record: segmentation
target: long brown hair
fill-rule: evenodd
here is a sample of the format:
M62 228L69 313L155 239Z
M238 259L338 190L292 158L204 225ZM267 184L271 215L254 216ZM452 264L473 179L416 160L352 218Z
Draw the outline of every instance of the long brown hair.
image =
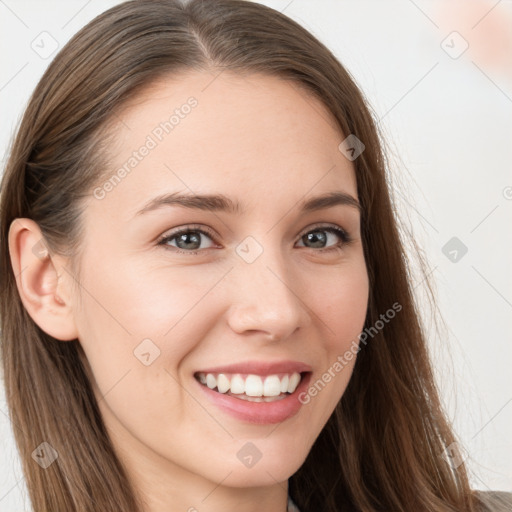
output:
M474 511L478 501L470 489L464 465L449 465L441 455L456 440L441 408L426 347L425 334L411 290L409 268L391 198L386 157L370 108L351 76L326 47L293 20L263 5L239 0L193 0L185 4L170 0L127 1L103 13L81 29L55 57L34 91L16 135L2 181L1 200L1 285L2 359L8 406L34 512L143 511L143 506L114 451L94 398L78 339L65 343L51 337L37 326L22 305L9 259L8 232L13 219L27 217L37 222L51 253L71 255L76 274L81 239L81 199L88 196L107 165L108 124L123 105L154 81L187 69L263 73L284 79L318 97L333 114L344 137L352 133L365 144L365 151L354 161L359 199L362 206L361 233L371 286L365 329L375 325L380 315L397 302L402 310L359 352L353 375L343 396L300 469L290 478L288 491L302 512L350 510L379 511ZM32 460L31 453L44 440L60 454L57 460L44 471Z

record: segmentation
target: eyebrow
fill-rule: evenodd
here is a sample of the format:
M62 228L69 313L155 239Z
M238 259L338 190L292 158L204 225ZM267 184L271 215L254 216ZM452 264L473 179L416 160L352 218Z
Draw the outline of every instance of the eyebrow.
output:
M167 206L179 206L192 209L196 209L215 212L222 211L234 214L241 214L245 211L240 202L234 201L228 197L222 194L191 194L171 193L161 195L154 198L148 202L137 212L135 216ZM358 200L348 193L340 191L335 191L308 199L299 203L300 208L302 212L311 212L330 208L335 206L342 205L355 208L360 212L362 208Z

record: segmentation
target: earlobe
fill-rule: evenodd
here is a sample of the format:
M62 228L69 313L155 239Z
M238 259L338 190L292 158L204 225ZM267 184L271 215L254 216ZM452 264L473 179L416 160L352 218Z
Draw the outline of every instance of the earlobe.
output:
M71 295L67 281L59 278L58 270L62 264L61 260L55 255L51 255L46 246L40 229L36 222L27 218L17 218L11 224L9 231L9 252L19 294L24 307L37 325L48 334L57 339L64 341L76 339L78 335L74 319L71 299Z

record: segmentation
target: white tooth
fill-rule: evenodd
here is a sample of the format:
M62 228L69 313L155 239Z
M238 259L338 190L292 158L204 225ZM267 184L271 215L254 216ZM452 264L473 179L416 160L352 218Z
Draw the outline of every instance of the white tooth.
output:
M199 380L202 384L206 384L207 380L206 381L206 377L204 373L200 373L198 376Z
M231 388L230 390L232 394L243 394L245 391L245 386L243 378L239 375L237 374L232 377L231 382Z
M277 375L270 375L265 378L263 389L263 395L269 397L278 396L281 392L281 383Z
M217 378L217 387L219 392L222 393L226 393L230 388L230 382L228 378L223 374L219 374Z
M213 375L209 373L206 376L206 384L210 389L214 389L217 385L217 381L214 375Z
M281 385L280 390L282 393L286 393L288 391L289 377L290 376L286 375L281 379Z
M263 383L261 377L254 375L248 375L245 382L245 393L246 395L255 397L263 395Z
M288 389L287 391L290 393L293 393L297 387L301 379L300 374L296 372L291 375L291 376L289 380Z

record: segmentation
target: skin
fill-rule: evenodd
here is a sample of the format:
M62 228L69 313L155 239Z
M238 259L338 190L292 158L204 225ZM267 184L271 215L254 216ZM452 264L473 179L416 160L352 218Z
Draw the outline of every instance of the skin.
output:
M9 236L11 255L23 304L42 329L63 342L78 338L87 358L100 408L116 449L136 487L145 497L148 511L286 511L288 478L300 467L347 386L355 358L294 416L277 425L253 424L233 417L208 401L192 375L203 368L251 360L264 361L294 360L311 364L313 383L349 348L363 328L368 299L368 278L359 231L360 212L352 206L342 205L304 214L298 210L302 200L338 189L358 198L354 167L337 148L344 138L327 109L312 95L278 78L255 74L243 76L223 72L215 80L213 74L195 71L157 84L145 91L118 116L111 175L141 146L154 128L192 95L199 103L103 200L90 195L84 215L85 236L81 255L79 287L69 270L69 261L58 255L37 259L31 249L42 238L36 224L27 218L14 221ZM147 201L165 192L199 193L221 193L241 202L245 213L200 211L174 205L135 215ZM177 240L158 246L159 237L191 224L214 231L215 239L202 235L197 255L177 252ZM344 245L338 235L323 231L329 249L341 242L341 249L326 252L303 238L317 223L339 226L347 231L353 241ZM134 356L134 349L147 337L160 349L160 355L147 367ZM249 235L264 249L252 264L239 257L235 247ZM263 456L251 469L243 466L236 454L248 441L255 444Z

